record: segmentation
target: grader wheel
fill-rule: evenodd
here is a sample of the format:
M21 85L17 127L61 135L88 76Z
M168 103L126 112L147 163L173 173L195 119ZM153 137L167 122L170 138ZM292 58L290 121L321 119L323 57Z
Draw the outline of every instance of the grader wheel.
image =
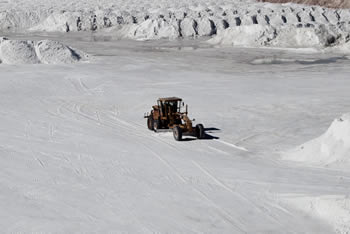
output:
M154 129L154 122L153 117L151 114L149 117L148 115L147 121L147 125L148 129L153 131Z
M205 133L204 126L201 124L197 124L196 127L196 137L199 139L203 139L205 137Z
M179 126L175 126L173 129L173 135L175 140L177 141L181 141L182 139L182 130Z

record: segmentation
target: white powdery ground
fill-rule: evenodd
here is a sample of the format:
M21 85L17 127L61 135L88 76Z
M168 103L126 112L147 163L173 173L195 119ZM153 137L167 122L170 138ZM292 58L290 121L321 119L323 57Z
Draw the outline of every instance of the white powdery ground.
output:
M325 222L330 224L333 228L335 233L341 234L345 234L350 233L350 198L347 196L340 196L332 195L317 197L311 197L299 195L287 195L281 199L282 201L287 203L303 212L304 212L308 215L320 218Z
M307 55L274 50L240 49L216 49L178 50L178 46L160 42L101 41L91 42L73 40L64 42L96 56L95 62L57 65L1 65L0 94L0 153L1 157L0 188L0 225L5 232L94 232L115 231L141 233L149 232L210 233L280 233L286 230L292 233L331 233L333 229L327 221L311 215L304 217L300 211L279 199L284 194L298 193L316 197L333 194L344 197L348 192L350 181L348 172L290 166L277 160L276 151L288 149L318 134L324 124L346 109L350 101L348 71L349 61L345 59L324 64L312 59L328 58L326 54ZM159 96L180 95L190 106L190 115L210 129L207 133L220 139L175 142L171 134L155 134L147 129L143 115ZM315 61L309 65L290 62L283 64L253 65L249 62L261 56L276 57L282 61L292 56L296 60ZM329 72L335 73L331 78Z

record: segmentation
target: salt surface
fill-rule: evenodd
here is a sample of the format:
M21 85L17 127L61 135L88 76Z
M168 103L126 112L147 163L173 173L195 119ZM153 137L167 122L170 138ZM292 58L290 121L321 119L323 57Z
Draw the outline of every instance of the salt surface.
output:
M315 197L309 196L300 196L292 194L294 195L284 197L284 201L289 204L293 206L297 209L302 211L309 215L316 217L322 220L326 223L333 227L335 233L340 234L345 234L350 232L350 200L347 196L327 195Z

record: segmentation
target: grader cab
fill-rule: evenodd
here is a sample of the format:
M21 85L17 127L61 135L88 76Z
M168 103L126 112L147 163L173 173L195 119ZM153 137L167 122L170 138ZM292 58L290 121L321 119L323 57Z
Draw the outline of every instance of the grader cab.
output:
M188 106L183 103L181 98L173 97L169 97L167 98L160 98L157 100L157 104L153 106L151 112L146 114L144 117L147 118L147 125L150 130L157 132L164 129L172 130L175 140L181 141L183 135L188 135L197 137L199 139L203 139L205 136L204 128L202 124L198 124L194 127L192 124L192 120L188 117ZM185 108L185 110L182 109Z

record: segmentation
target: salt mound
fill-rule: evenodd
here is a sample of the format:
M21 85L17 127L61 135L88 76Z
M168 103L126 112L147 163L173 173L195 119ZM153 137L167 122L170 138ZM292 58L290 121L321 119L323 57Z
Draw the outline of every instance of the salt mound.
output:
M330 48L326 48L325 51L328 52L335 52L345 54L349 54L350 52L350 41L345 43L341 43L338 45Z
M271 42L271 45L274 46L292 48L321 48L326 47L336 42L336 37L332 31L328 28L322 25L315 27L282 27L277 30L277 35L276 39Z
M88 56L84 53L73 49L67 46L55 41L44 40L36 42L34 41L9 40L5 38L0 38L0 62L6 64L36 64L40 63L49 64L68 63L72 63L77 62L81 60L86 60Z
M174 19L155 18L157 19L148 19L139 24L126 25L122 26L112 27L107 30L103 30L104 33L113 33L122 38L126 38L138 40L147 40L168 39L173 40L182 37L190 37L211 36L216 33L216 27L213 21L206 19L202 19L198 21L198 22L191 18L186 18L180 22Z
M344 115L340 118L333 121L333 122L325 134L315 139L308 142L283 156L284 159L307 163L320 166L339 165L347 165L350 161L350 113Z
M252 47L268 46L294 48L322 48L342 44L348 42L350 37L350 10L329 9L318 6L308 6L292 4L277 4L255 3L248 1L215 1L211 2L199 1L163 1L160 5L148 0L130 4L114 4L112 0L107 4L103 1L89 1L89 4L72 4L65 1L59 1L53 5L42 0L39 4L27 0L25 4L13 5L5 2L0 13L0 31L15 31L20 30L56 32L73 32L88 31L99 32L120 38L127 38L139 40L147 40L207 37L217 35L210 43L221 45L247 46Z
M39 62L35 50L34 42L30 41L19 41L7 40L3 40L3 41L0 45L0 59L3 63L12 64L21 63L34 64Z
M235 27L231 27L224 30L219 30L216 36L208 41L211 44L225 45L242 46L263 46L268 45L268 43L276 37L276 31L273 27L269 26L255 25L244 25L246 26Z
M220 30L216 36L208 41L211 44L219 45L248 46L258 47L261 46L267 46L289 48L322 48L338 43L336 42L342 38L337 36L337 32L335 32L330 28L323 25L310 27L298 26L284 26L276 28L271 26L253 25L244 25L246 26L235 27L231 27L224 30Z
M291 4L279 4L253 3L241 1L235 1L225 4L221 1L215 1L207 4L202 1L198 2L190 2L182 0L175 4L170 1L163 2L161 6L145 2L132 5L128 4L112 4L107 6L97 1L94 8L90 3L82 7L78 4L74 7L64 4L60 7L30 4L31 10L26 7L19 9L7 9L0 13L0 31L23 29L33 31L62 32L70 32L89 31L98 32L108 36L138 40L148 40L207 37L215 36L209 43L216 45L256 47L268 46L283 48L311 48L322 49L343 44L349 41L350 35L350 11L329 9L318 6L306 6Z
M161 39L164 38L174 39L179 37L179 32L177 24L177 22L169 22L163 19L148 19L138 25L134 25L133 27L129 27L129 32L126 34L128 38L139 40Z
M78 31L82 30L84 31L91 30L95 26L90 23L86 22L86 18L90 19L88 17L84 16L81 12L59 11L53 11L47 18L36 25L30 28L29 27L29 31L35 31L58 32L63 32ZM81 22L81 19L85 19L85 21Z
M43 41L39 41L36 45L36 51L37 55L41 62L42 63L48 64L67 63L72 63L77 62L82 59L81 51L80 53L67 46L64 45L56 41L44 40ZM83 55L84 57L87 55Z

